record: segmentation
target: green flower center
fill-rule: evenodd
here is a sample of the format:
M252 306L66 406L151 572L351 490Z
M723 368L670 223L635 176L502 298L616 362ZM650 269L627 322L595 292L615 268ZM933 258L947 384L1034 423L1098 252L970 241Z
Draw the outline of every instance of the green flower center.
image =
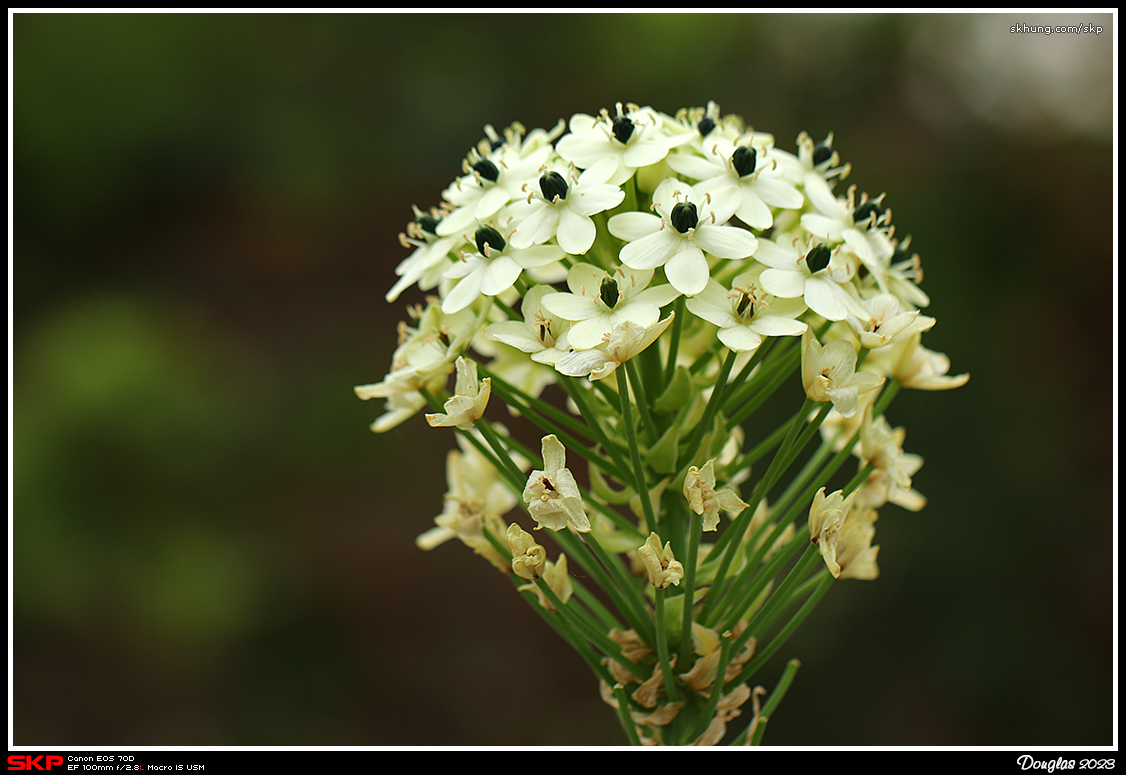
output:
M670 218L672 224L677 231L683 234L696 227L698 223L697 207L692 203L688 202L676 204L671 211Z
M829 160L833 154L833 150L828 141L824 141L815 145L813 152L813 161L815 167Z
M735 150L731 159L733 166L741 177L751 174L755 171L757 156L755 150L747 146L741 146Z
M480 254L489 257L489 248L498 253L504 250L506 246L506 242L497 230L489 226L480 226L475 233L475 239L476 245Z
M711 118L705 117L698 123L697 127L699 132L702 137L706 137L715 127L715 121Z
M609 277L602 280L600 288L599 296L605 305L611 309L614 308L619 300L620 294L616 281Z
M542 194L547 201L553 202L557 196L561 200L566 199L568 191L568 186L566 180L558 172L552 171L540 177L539 184Z
M866 224L873 215L878 219L883 215L883 210L875 201L867 201L856 208L853 215L854 224Z
M622 117L616 117L612 123L612 133L615 139L624 144L628 142L634 130L634 124L628 118Z
M483 159L473 164L472 169L483 178L495 183L499 176L499 170L494 163L486 159Z
M805 257L806 263L812 274L820 271L827 267L831 258L831 251L825 245L820 245L813 248Z

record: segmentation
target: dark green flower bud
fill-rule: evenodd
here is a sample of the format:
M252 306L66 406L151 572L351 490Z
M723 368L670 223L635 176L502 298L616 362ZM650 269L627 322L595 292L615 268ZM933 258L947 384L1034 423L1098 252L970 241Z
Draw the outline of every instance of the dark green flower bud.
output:
M874 200L869 200L858 206L854 211L853 218L855 224L866 224L874 213L877 220L883 215L883 210Z
M813 157L814 166L817 166L829 160L833 154L833 149L827 140L814 146Z
M685 203L678 203L674 206L670 215L670 219L672 224L677 231L683 234L696 227L698 223L697 207L691 202Z
M497 230L489 226L480 226L475 233L475 239L476 245L480 254L489 257L489 252L486 247L491 248L491 252L500 252L504 250L506 246L506 242Z
M599 294L601 299L606 306L612 309L615 307L619 299L619 290L616 281L609 277L602 280Z
M805 257L807 266L813 274L827 267L831 258L831 250L823 245L815 246Z
M562 200L566 198L568 191L568 186L566 180L558 172L552 171L540 177L539 184L542 193L545 199L550 202L557 197Z
M499 175L499 171L494 163L486 159L483 159L473 164L472 169L476 172L483 178L495 183Z
M756 151L748 146L740 146L734 152L731 160L734 168L738 173L741 178L754 172L756 167Z
M615 139L624 144L628 142L634 130L634 124L628 118L622 117L618 117L613 120L612 127L612 133Z
M429 214L424 214L416 219L416 223L421 230L435 236L437 234L436 230L440 220Z

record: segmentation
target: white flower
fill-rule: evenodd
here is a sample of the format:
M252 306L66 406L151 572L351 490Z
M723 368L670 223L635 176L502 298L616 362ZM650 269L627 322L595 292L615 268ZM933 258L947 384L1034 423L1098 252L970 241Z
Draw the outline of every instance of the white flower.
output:
M589 349L601 343L614 326L629 319L643 327L651 326L660 318L660 307L672 302L680 294L669 284L647 287L653 275L653 270L638 270L618 268L612 275L590 264L576 263L568 273L567 283L571 293L555 293L543 297L543 306L555 315L574 322L568 333L568 344L575 349Z
M523 499L528 506L528 511L538 524L537 529L548 528L557 532L569 526L580 532L589 532L590 526L578 486L572 474L565 466L565 448L555 435L549 435L542 438L543 470L535 470L530 475L523 492Z
M916 334L909 338L899 341L884 349L873 351L873 365L878 364L881 372L898 381L905 387L924 390L945 390L959 387L967 383L971 375L965 373L955 376L949 376L950 360L944 353L932 351L921 345L921 334Z
M686 306L694 314L719 327L718 339L734 352L747 352L755 350L761 345L763 337L774 336L800 335L807 329L807 325L794 319L805 311L806 305L799 299L776 299L757 288L753 281L758 278L753 273L745 273L735 278L730 293L717 281L710 277L706 288L700 294L687 300Z
M544 297L556 293L549 285L537 285L529 290L521 302L521 310L525 321L505 321L492 324L485 329L486 335L523 352L531 354L532 361L552 365L567 352L566 335L569 324L549 311L543 304Z
M417 537L416 544L422 550L430 550L455 537L490 561L498 569L507 573L511 567L509 559L502 557L483 533L490 529L498 538L504 528L501 517L516 505L515 499L491 463L459 435L458 440L461 450L451 450L447 456L446 470L448 486L443 513L434 520L436 526Z
M755 253L757 242L755 236L745 229L724 225L735 210L731 200L716 199L701 185L690 187L671 177L660 184L653 194L653 208L659 216L638 212L618 214L608 221L610 234L628 242L620 251L619 257L623 264L635 269L654 269L663 265L668 281L683 295L692 296L703 290L709 277L709 265L703 251L719 258L744 259Z
M670 313L668 317L649 326L642 326L628 319L616 324L606 336L604 344L597 348L575 351L555 362L555 369L564 375L573 377L588 376L592 380L602 379L614 372L616 368L637 355L653 343L672 321L675 313Z
M443 302L442 309L449 314L470 306L480 295L497 296L512 287L523 270L545 266L561 258L564 254L562 249L553 245L542 245L519 249L507 243L497 230L490 226L480 226L475 233L475 240L479 253L465 255L446 272L445 277L460 280L449 292Z
M864 308L845 286L855 274L856 268L849 255L821 244L813 245L807 243L805 252L798 248L799 238L788 239L783 237L776 241L761 239L754 258L769 267L761 275L762 286L768 292L783 298L803 298L807 306L819 315L829 320L843 320L850 311L859 316L866 314Z
M616 116L612 118L604 109L598 118L583 114L574 114L569 123L570 132L558 141L556 149L560 156L578 167L592 172L595 178L613 185L620 185L630 178L636 170L663 161L671 148L692 139L690 134L674 135L665 130L663 121L655 110L630 105L628 112L623 112L622 103L616 105Z
M698 180L717 196L730 197L735 204L734 214L743 222L756 229L765 229L774 225L770 207L800 209L804 203L804 198L794 185L783 178L773 153L770 136L750 133L733 141L722 137L703 142L703 155L675 154L669 156L668 163L673 170Z
M476 362L459 357L455 364L457 372L455 395L446 401L444 406L445 414L426 414L426 420L431 427L456 427L463 430L469 429L483 414L491 393L491 381L488 377L478 383Z
M866 319L849 314L845 319L857 334L861 346L870 349L879 348L929 329L937 322L933 317L920 315L918 310L904 311L897 297L890 294L881 294L862 302L869 314Z
M816 173L809 173L804 180L805 194L818 212L802 214L801 225L810 233L830 243L836 244L843 241L867 268L882 292L887 292L884 264L894 253L894 247L889 239L887 225L890 221L890 211L885 211L879 198L872 200L864 199L858 204L854 203L855 187L850 188L847 198L842 200L835 197L824 178Z
M573 169L562 174L558 171L545 169L535 184L525 184L525 190L534 189L527 194L527 206L514 206L513 214L517 225L511 236L512 245L520 249L543 243L554 237L565 252L571 255L583 255L590 249L596 238L596 228L590 216L613 208L622 202L625 195L620 187L599 182L587 171L575 178Z
M801 363L803 383L807 396L816 402L832 401L834 408L845 418L852 417L857 410L859 394L879 388L885 380L867 372L855 373L856 353L849 341L835 340L823 348L812 333L807 330L803 335Z
M405 234L400 234L400 243L405 247L413 247L414 251L398 265L395 271L400 277L385 297L388 302L395 301L403 290L417 283L422 290L430 290L439 283L451 253L465 243L460 235L437 237L436 230L441 217L439 212L424 213L414 207L416 218L408 226Z
M443 197L449 204L450 212L438 223L436 231L439 236L459 235L476 221L481 222L491 218L507 204L522 197L521 188L547 160L551 153L550 145L536 146L522 155L521 150L507 143L485 157L473 149L463 164L466 174L445 190Z

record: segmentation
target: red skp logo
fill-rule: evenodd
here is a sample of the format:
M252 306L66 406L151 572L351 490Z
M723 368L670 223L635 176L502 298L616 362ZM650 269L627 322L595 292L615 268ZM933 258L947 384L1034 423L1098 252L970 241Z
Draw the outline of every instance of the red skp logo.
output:
M41 755L33 757L29 755L8 755L8 770L49 770L55 765L61 766L64 762L64 757L57 755Z

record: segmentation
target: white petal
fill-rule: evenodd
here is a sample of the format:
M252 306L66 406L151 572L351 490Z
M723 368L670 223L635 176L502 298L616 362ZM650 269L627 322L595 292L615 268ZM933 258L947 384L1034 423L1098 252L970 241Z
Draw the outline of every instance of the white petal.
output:
M585 215L580 214L565 206L561 211L556 236L560 247L570 255L581 255L586 253L593 244L596 237L596 228L592 220Z
M623 201L625 195L623 190L617 186L601 184L577 191L573 191L569 201L570 208L583 215L589 216L615 207Z
M801 335L808 327L806 323L778 315L765 314L756 317L749 325L751 329L764 336L792 336Z
M736 352L748 352L756 349L761 345L762 339L759 335L745 326L740 325L720 330L718 334L720 341L730 349Z
M504 255L493 257L484 268L480 289L483 294L491 296L497 295L511 288L521 273L522 269L511 257Z
M695 230L693 240L702 248L717 257L731 259L740 259L748 257L754 253L757 246L757 239L747 230L735 227L702 225Z
M672 286L686 296L691 296L700 292L706 287L709 276L709 269L708 264L701 250L693 245L689 244L671 257L665 265L666 276Z
M569 345L579 350L587 350L598 346L603 340L604 335L608 333L612 327L610 317L605 315L599 315L575 323L568 332L568 341Z
M847 315L847 309L843 301L838 294L841 293L833 281L820 278L811 277L805 283L804 298L810 309L829 320L843 320ZM777 295L786 295L770 290ZM764 271L764 288L766 284Z
M762 272L760 278L763 288L769 293L782 298L795 298L804 295L807 276L796 267L792 269L769 268Z
M685 241L683 236L670 227L661 230L635 241L630 242L621 249L619 256L620 260L628 266L637 269L654 269L665 264Z
M601 313L592 297L568 293L558 293L545 296L542 301L543 307L553 314L565 320L576 321L586 320Z
M660 218L652 214L639 212L626 212L611 217L606 225L612 235L626 242L632 242L654 233L660 228Z

